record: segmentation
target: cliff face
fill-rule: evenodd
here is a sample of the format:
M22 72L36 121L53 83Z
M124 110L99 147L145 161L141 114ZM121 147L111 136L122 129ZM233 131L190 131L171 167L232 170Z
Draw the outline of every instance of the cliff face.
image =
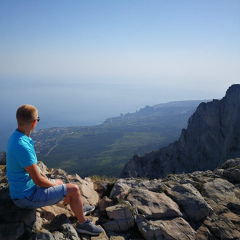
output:
M164 177L170 173L192 172L198 170L212 170L228 159L240 156L240 84L235 84L228 89L224 98L220 100L214 100L211 102L200 104L195 112L189 120L187 130L183 129L181 134L179 140L166 147L162 148L157 151L149 153L142 157L135 155L125 166L122 173L122 177L142 177L155 178Z

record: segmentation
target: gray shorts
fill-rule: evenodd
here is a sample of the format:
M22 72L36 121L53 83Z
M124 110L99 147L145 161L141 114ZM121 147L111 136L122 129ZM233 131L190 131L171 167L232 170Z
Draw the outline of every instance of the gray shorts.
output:
M38 186L37 188L30 197L24 197L20 199L13 200L14 204L20 208L26 209L30 209L41 208L39 207L54 205L63 200L66 196L67 192L67 188L65 184L61 185L55 186L54 187L44 188Z

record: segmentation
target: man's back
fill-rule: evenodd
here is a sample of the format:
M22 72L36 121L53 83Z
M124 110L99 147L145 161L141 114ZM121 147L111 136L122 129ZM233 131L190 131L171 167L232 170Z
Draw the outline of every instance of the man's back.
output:
M9 183L10 193L11 199L21 198L24 196L29 197L37 187L29 175L24 168L37 162L37 160L33 145L33 140L17 130L16 130L11 136L8 142L7 147L7 176Z

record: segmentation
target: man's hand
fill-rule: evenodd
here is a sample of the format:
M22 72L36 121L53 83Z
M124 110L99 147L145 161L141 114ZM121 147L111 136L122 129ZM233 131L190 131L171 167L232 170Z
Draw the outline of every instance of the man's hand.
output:
M57 185L62 185L63 184L62 180L58 179L55 179L55 183L57 183ZM49 178L40 170L40 174L47 179Z

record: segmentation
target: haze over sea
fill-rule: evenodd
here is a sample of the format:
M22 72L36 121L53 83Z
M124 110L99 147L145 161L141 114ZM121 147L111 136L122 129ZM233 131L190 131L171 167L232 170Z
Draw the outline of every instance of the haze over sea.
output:
M15 112L20 105L28 103L34 105L38 108L41 120L37 128L80 125L93 125L101 123L107 118L117 116L122 113L134 112L146 106L172 101L210 99L223 97L228 87L240 81L240 0L203 0L199 1L185 0L181 1L177 0L164 1L160 0L133 0L111 1L103 0L81 1L76 0L68 1L10 0L12 1L0 1L0 134L0 150L4 150L6 140L16 127Z

